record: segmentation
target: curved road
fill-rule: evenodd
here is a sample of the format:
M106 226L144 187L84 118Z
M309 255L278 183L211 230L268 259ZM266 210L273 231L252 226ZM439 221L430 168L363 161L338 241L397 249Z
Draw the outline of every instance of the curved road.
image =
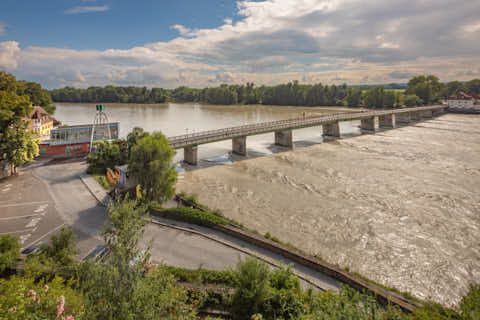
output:
M85 174L86 166L85 161L77 162L46 164L39 163L24 170L24 175L18 178L9 179L9 184L27 183L35 187L26 191L22 185L17 186L18 201L25 203L39 203L43 201L50 204L43 219L39 224L43 228L41 233L32 235L22 246L25 247L40 242L46 241L64 225L69 225L73 227L77 234L81 258L97 245L102 243L101 230L107 219L105 207L101 206L79 177ZM278 255L265 250L217 231L197 226L164 220L158 220L157 223L148 224L142 246L151 246L152 259L153 263L160 263L193 269L203 268L205 269L222 270L235 267L239 260L249 256L255 256L263 260L272 266L292 265L295 273L302 279L302 287L315 287L325 290L336 290L341 286L337 281L320 273L296 264ZM10 215L24 216L23 212L19 211ZM25 222L35 218L27 215ZM0 183L0 191L2 187L3 183Z

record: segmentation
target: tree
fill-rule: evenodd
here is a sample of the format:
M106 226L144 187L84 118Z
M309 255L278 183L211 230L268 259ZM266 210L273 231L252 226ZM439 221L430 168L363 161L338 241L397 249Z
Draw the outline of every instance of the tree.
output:
M347 102L347 106L352 107L358 107L361 105L362 91L354 88L355 89L348 89L347 98L346 97Z
M235 319L250 319L252 315L262 312L264 304L268 297L269 291L269 271L267 265L254 258L248 258L244 261L240 261L237 265L236 274L236 290L232 300L232 314Z
M405 105L410 107L414 106L418 106L422 104L423 102L423 100L417 96L415 95L405 95L404 99L404 103Z
M155 132L152 134L147 134L137 142L137 144L132 148L129 163L129 171L135 178L140 185L146 201L155 201L162 203L173 196L175 192L176 172L172 162L175 152L169 145L167 138L159 132Z
M465 85L469 94L480 94L480 79L475 79L468 81Z
M139 245L144 233L146 209L136 200L125 199L117 204L109 204L108 213L110 220L103 233L104 239L110 250L109 257L102 263L88 261L83 264L80 271L82 288L85 293L86 315L88 319L115 319L119 320L144 319L189 319L195 316L191 306L187 305L187 295L185 290L176 287L172 276L163 271L155 272L148 272L149 249L141 250Z
M144 137L147 133L145 133L143 129L139 127L134 127L131 132L127 135L128 155L129 155L128 158L130 158L131 150L137 143L137 141Z
M419 97L425 104L429 104L437 101L441 94L442 89L443 85L436 76L430 75L426 76L422 76L413 77L408 83L406 91L406 95L415 95Z
M364 99L364 103L367 108L382 108L384 105L385 95L385 91L383 87L375 87L365 92Z
M3 155L7 162L11 164L12 173L16 173L16 167L20 166L32 161L39 154L38 141L34 139L28 130L26 121L24 119L29 115L32 110L30 99L27 95L18 95L17 92L23 86L11 75L0 71L0 155Z
M0 274L4 272L6 269L10 269L15 267L19 254L20 244L19 246L18 238L8 235L0 235Z
M54 261L59 265L67 266L72 265L75 261L75 257L79 251L76 246L76 235L71 227L63 227L58 235L52 235L49 245L45 245L41 248L41 252Z
M94 142L94 152L89 153L87 158L87 162L89 165L87 172L91 173L99 173L104 174L108 168L112 168L117 165L125 165L128 161L128 148L127 141L120 139L115 140L111 141L102 140Z

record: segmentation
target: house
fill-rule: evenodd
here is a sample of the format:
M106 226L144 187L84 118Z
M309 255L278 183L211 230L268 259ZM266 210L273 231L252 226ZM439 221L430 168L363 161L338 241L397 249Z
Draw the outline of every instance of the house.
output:
M459 92L456 96L452 96L447 98L447 103L450 108L469 109L473 109L480 108L480 96L474 95L470 95L463 92Z
M33 110L28 117L27 121L29 130L35 134L41 137L48 136L50 135L50 131L56 126L60 124L58 121L45 111L42 107L38 106L34 106Z

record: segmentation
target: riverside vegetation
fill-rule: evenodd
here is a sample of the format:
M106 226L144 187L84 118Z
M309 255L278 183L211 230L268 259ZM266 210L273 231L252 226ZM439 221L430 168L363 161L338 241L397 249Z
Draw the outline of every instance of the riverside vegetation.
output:
M16 268L17 262L11 257L19 257L18 245L12 245L16 238L9 236L0 236L0 255L9 259L0 259L3 272L0 281L0 319L196 319L206 307L229 312L234 319L421 319L455 319L475 320L480 316L480 286L473 286L456 311L429 302L411 314L402 313L399 309L389 306L385 307L378 305L374 297L344 287L339 293L329 292L302 291L299 282L288 267L272 271L265 264L254 259L249 259L240 262L235 269L225 271L189 270L164 266L151 266L149 262L149 250L141 250L138 245L143 235L147 210L146 206L137 200L127 198L108 207L109 223L104 227L103 236L110 250L108 257L101 261L91 259L81 263L75 262L75 238L71 229L63 229L59 236L53 237L51 244L42 246L39 253L28 256L24 262L24 269ZM232 292L219 293L214 290L191 290L184 287L183 282L232 288Z
M124 103L142 103L193 102L218 105L255 104L286 106L340 106L378 108L388 108L436 103L440 99L461 91L468 93L480 94L480 79L476 79L466 82L453 81L446 84L441 83L438 78L432 75L414 77L406 85L358 86L313 84L301 84L297 81L275 86L255 86L252 82L244 85L230 85L224 84L220 86L200 89L184 87L173 89L138 87L116 87L111 85L103 87L90 87L86 89L67 87L50 91L54 101L59 102L73 102L94 103L98 102L111 103L115 102Z

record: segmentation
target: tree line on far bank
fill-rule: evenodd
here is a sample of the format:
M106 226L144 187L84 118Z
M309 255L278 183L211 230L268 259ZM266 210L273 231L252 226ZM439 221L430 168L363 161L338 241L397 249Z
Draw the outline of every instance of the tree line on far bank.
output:
M141 103L192 102L218 105L255 104L287 106L342 106L376 108L388 108L429 104L436 102L460 91L473 94L480 94L480 79L476 79L466 82L453 81L448 83L442 83L435 75L413 77L406 85L359 86L311 84L301 84L297 81L287 83L274 86L255 86L252 82L244 85L231 85L223 84L219 86L200 89L182 86L175 89L152 88L131 86L127 87L116 87L111 85L103 87L90 87L86 89L67 87L50 91L51 96L55 102L112 103Z

